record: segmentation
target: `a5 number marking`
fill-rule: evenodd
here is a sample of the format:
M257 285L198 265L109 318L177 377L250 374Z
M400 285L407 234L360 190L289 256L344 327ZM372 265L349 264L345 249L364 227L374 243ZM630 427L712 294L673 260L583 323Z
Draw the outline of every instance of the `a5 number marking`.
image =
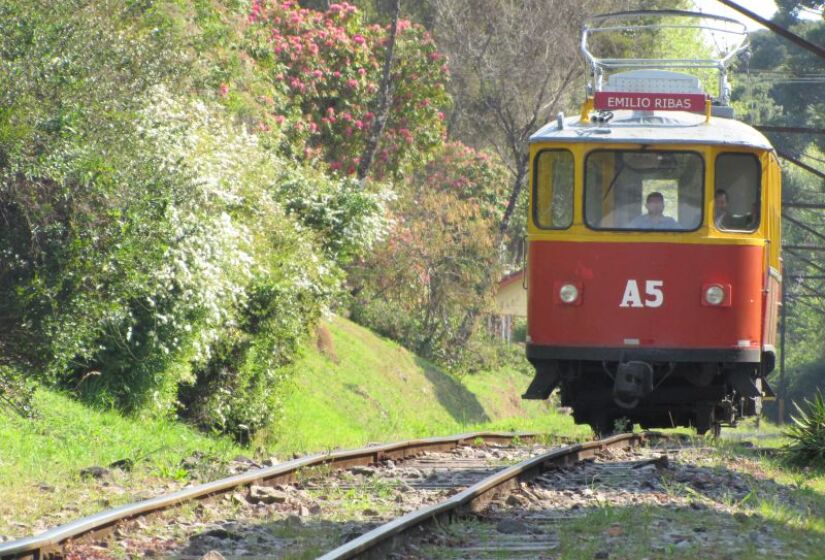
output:
M645 298L643 301L640 292L638 280L630 279L627 284L619 307L630 307L634 308L649 307L656 308L662 306L664 301L663 284L663 280L649 280L645 281Z

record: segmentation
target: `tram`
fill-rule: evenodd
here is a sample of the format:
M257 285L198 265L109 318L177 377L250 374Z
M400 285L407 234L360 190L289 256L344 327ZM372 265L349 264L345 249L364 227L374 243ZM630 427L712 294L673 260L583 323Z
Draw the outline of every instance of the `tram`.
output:
M674 10L625 12L594 17L584 28L581 49L589 65L591 82L579 116L557 118L530 137L530 194L527 261L528 311L527 357L537 372L523 398L544 400L559 387L561 404L572 408L575 420L602 434L637 423L646 428L692 426L701 434L760 412L762 400L773 395L766 378L774 368L776 327L781 290L781 201L780 168L775 150L761 133L735 118L730 102L729 66L738 54L747 50L747 32L743 24L729 18ZM650 29L653 14L667 18L660 28L730 29L740 40L724 57L708 59L598 59L588 46L593 36L606 30ZM697 75L710 69L718 76L716 95L708 94Z

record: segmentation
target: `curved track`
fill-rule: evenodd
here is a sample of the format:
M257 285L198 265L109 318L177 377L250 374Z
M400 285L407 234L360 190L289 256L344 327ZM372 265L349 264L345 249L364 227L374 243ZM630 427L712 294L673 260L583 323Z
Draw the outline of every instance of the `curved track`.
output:
M462 514L481 510L499 494L517 488L520 482L534 478L553 467L569 465L607 451L632 448L663 436L657 433L647 432L640 434L623 434L600 440L568 446L545 453L504 469L476 483L446 500L410 513L383 525L361 536L322 556L322 560L341 560L355 558L384 558L415 529L431 524L443 524Z
M300 471L318 466L338 470L390 461L396 461L419 456L425 453L446 452L464 446L482 442L490 444L509 443L515 439L530 440L538 434L527 434L478 432L446 437L406 441L351 450L309 456L267 468L253 470L217 481L188 488L170 494L108 510L49 530L39 535L0 544L0 560L61 558L64 554L64 547L69 543L98 538L112 531L121 523L179 506L185 503L235 491L240 487L284 485L295 481Z

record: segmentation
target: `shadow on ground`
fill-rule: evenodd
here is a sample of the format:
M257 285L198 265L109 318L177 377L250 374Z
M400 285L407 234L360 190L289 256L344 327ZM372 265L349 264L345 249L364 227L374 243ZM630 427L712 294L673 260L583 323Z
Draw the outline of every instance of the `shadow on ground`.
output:
M446 373L434 368L432 364L421 358L416 358L415 362L423 370L426 377L432 384L438 401L450 414L458 422L466 424L488 422L490 419L477 397L455 378Z

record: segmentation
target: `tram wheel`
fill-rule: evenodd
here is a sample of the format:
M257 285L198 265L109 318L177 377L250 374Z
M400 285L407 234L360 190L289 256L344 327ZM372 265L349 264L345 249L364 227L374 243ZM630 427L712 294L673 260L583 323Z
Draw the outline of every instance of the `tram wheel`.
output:
M604 413L598 413L591 416L589 424L598 439L603 439L619 433L616 429L616 419L614 416Z

